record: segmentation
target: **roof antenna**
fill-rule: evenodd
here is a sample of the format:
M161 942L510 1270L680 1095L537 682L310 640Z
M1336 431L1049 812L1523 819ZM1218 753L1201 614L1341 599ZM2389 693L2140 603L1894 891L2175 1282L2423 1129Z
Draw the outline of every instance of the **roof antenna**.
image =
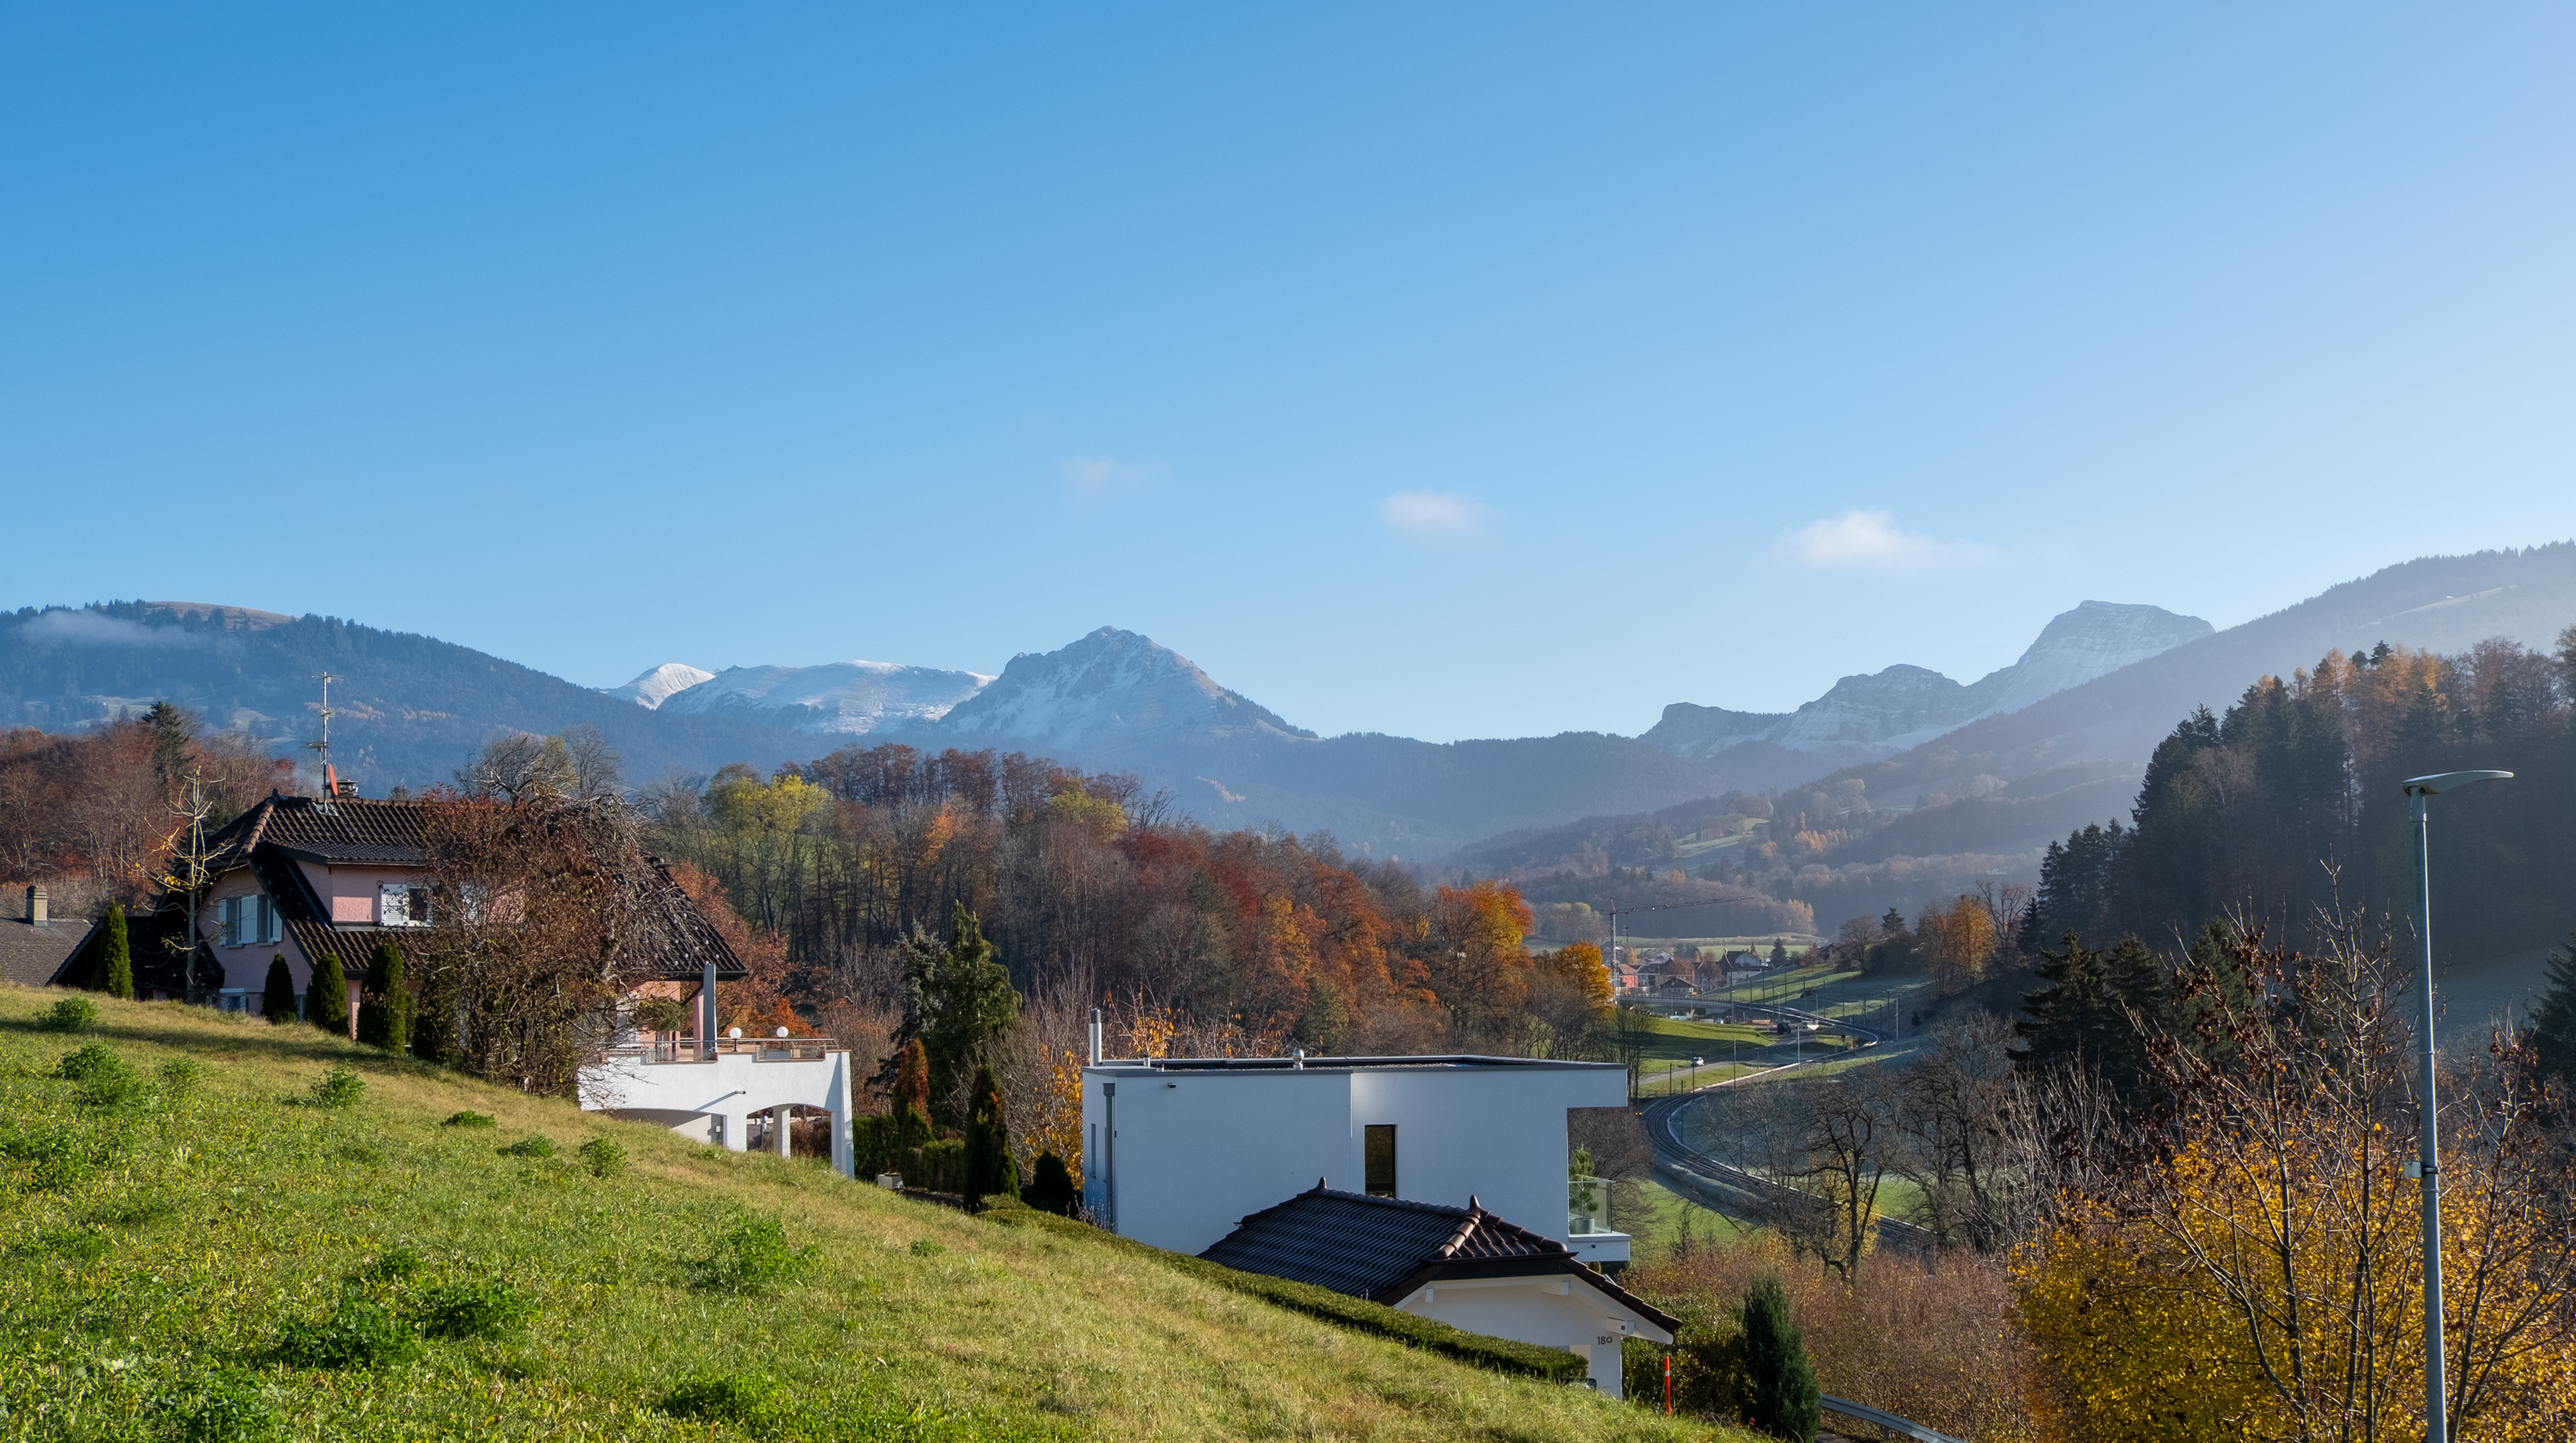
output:
M328 685L337 678L327 670L318 677L322 684L322 703L319 710L322 726L320 739L306 745L318 752L325 774L326 786L319 809L326 813L333 811L333 799L338 793L338 783L330 759L329 722L335 713L328 703Z

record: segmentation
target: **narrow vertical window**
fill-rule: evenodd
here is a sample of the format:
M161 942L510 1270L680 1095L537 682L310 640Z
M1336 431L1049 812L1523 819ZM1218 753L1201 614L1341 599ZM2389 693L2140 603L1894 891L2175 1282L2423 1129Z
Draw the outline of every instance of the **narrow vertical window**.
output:
M1364 1142L1365 1190L1369 1196L1393 1198L1397 1196L1396 1125L1365 1125Z

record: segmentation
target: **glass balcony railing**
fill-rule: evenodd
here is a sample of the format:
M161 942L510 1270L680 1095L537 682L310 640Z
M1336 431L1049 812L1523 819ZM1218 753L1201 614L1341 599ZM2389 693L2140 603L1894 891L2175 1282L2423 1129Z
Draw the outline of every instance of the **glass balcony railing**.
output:
M1609 1180L1596 1177L1582 1177L1569 1180L1569 1210L1568 1235L1575 1236L1613 1233Z

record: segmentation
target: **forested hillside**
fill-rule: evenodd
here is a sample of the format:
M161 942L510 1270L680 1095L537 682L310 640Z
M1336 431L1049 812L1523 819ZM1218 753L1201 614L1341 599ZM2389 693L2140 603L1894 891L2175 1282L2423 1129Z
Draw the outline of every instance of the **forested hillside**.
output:
M399 783L415 789L444 780L498 729L550 734L580 725L598 728L640 777L677 767L701 774L730 759L767 767L790 754L788 739L766 727L721 716L659 715L615 698L465 647L320 616L293 618L238 608L116 601L79 610L29 608L0 616L0 726L66 732L143 712L159 699L199 713L214 726L258 738L292 760L317 732L322 672L332 673L334 759L339 773L377 794Z
M2043 940L2071 928L2093 938L2132 932L2160 944L2190 933L2209 917L2233 913L2306 942L2321 908L2339 904L2405 917L2415 908L2416 865L2410 807L2398 785L2409 776L2479 767L2514 771L2515 779L2442 796L2431 805L2437 940L2446 956L2530 952L2560 939L2576 920L2576 731L2576 627L2565 629L2552 653L2492 640L2453 657L2385 645L2351 657L2331 651L2313 668L2258 682L2221 714L2196 710L2158 746L2126 827L2087 828L2048 848L2033 930Z

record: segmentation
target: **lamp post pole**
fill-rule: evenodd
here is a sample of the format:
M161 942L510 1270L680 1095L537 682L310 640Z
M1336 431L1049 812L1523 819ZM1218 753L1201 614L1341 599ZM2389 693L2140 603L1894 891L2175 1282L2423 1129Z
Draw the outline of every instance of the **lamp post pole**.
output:
M2419 871L2419 937L2422 949L2419 982L2422 1002L2419 1153L2425 1347L2425 1443L2448 1443L2441 1255L2440 1184L2438 1158L2436 1009L2435 1005L2429 871L2427 798L2463 785L2513 777L2510 771L2474 770L2416 777L2403 782L2403 793L2411 800Z

